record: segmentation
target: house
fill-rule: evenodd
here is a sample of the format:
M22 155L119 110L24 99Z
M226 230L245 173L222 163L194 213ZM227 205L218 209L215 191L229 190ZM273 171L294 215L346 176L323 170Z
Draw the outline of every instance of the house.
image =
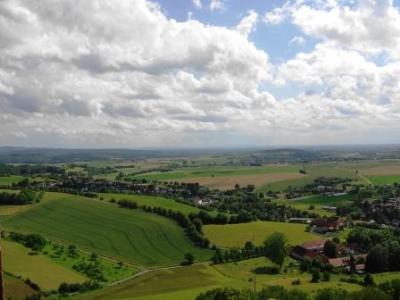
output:
M337 208L334 206L323 206L322 209L330 212L335 212Z
M295 223L306 224L310 224L312 221L312 219L308 218L298 218L294 217L289 219L289 223Z
M343 269L349 272L351 272L351 266L352 262L351 261L351 257L347 256L345 257L341 257L328 259L328 263L330 264L335 268L339 269ZM363 263L357 263L359 264L354 264L354 271L360 274L364 273L365 269L365 264ZM356 261L360 258L364 258L365 260L365 255L357 255L359 256L354 256L355 261Z
M318 218L320 219L315 219L311 222L312 230L319 233L324 233L328 232L337 231L341 229L345 226L345 222L342 220L335 218Z
M302 260L307 257L312 259L318 257L323 257L323 254L322 254L324 246L326 240L318 240L314 241L309 241L305 242L301 245L295 246L292 251L290 255L293 258L297 260Z

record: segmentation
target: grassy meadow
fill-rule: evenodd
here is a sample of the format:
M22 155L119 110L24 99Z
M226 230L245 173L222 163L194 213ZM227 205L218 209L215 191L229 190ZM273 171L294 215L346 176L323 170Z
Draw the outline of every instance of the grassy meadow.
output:
M306 225L301 224L277 222L261 221L239 224L217 225L205 225L203 230L206 237L210 240L212 244L223 247L231 247L235 246L239 247L244 246L246 241L251 241L257 245L261 245L268 236L275 232L281 232L287 237L288 241L291 245L299 244L305 241L313 240L321 238L320 236L305 231Z
M260 267L271 266L272 262L262 257L242 261L215 265L204 264L187 267L164 270L160 270L147 273L142 276L102 291L97 291L86 295L78 296L73 300L154 300L158 299L173 300L194 300L199 293L218 287L232 287L246 289L253 289L254 285L253 280L256 279L257 285L257 290L270 285L282 285L288 289L298 288L311 293L315 293L318 289L327 287L334 288L342 288L351 291L360 289L361 285L346 283L338 280L347 275L333 275L330 282L311 283L311 275L307 273L300 273L296 267L289 267L289 263L294 262L292 259L288 258L285 263L284 271L280 274L271 275L259 273ZM296 286L292 285L292 281L297 279L301 280L301 284Z
M276 202L280 204L285 204L300 210L317 213L322 216L327 215L325 216L335 215L335 212L327 211L322 208L325 206L336 206L342 204L351 203L351 195L347 195L335 197L323 196L322 194L317 196L313 196L305 197L294 199L287 199L277 200ZM314 206L314 209L310 209L310 206Z
M323 176L328 177L339 177L352 179L354 183L373 184L386 184L400 181L400 163L397 161L373 161L353 162L331 163L291 164L277 164L251 167L247 166L203 166L180 168L176 170L165 172L152 172L135 175L127 175L127 177L139 178L143 178L151 180L187 182L197 182L211 188L226 189L232 188L236 184L244 186L248 184L253 184L261 193L269 190L276 191L281 191L286 190L289 186L296 187L311 183L315 178ZM305 176L298 171L304 167L306 171Z
M78 296L77 299L82 300L117 300L122 299L126 300L135 299L165 299L169 300L176 299L176 300L183 299L187 300L194 299L201 292L211 288L220 286L231 282L231 280L213 268L205 264L199 264L186 267L180 267L149 272L141 276L105 290L97 291L86 295Z
M57 241L67 244L73 244L83 249L130 263L151 267L163 265L175 265L182 261L184 253L191 252L199 260L209 259L211 252L194 246L186 236L181 228L169 219L140 211L124 209L110 203L72 195L57 193L46 193L44 201L30 209L22 212L4 221L2 226L6 229L18 231L39 233L51 240Z
M151 180L187 182L197 182L211 188L226 189L233 188L237 184L243 185L253 184L257 187L261 186L268 182L273 182L298 178L301 178L303 175L299 173L300 166L295 165L267 165L263 166L248 167L238 166L217 166L184 168L173 171L165 172L152 172L133 176L136 178L143 178Z
M10 176L0 177L0 185L2 186L7 185L7 186L11 185L20 181L25 177L21 176L18 176L12 175L14 176Z
M7 272L25 279L29 278L33 282L39 285L42 290L50 290L57 289L60 284L64 282L74 283L79 282L84 282L87 278L73 270L56 263L49 258L41 254L34 255L30 253L30 249L26 248L20 244L3 240L1 244L3 251L4 270Z

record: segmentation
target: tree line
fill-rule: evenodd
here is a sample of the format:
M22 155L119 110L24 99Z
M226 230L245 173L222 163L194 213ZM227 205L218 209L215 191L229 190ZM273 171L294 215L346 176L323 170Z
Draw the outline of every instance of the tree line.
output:
M24 189L17 193L0 192L0 205L24 205L29 204L36 203L41 201L44 195L44 192L35 192L31 190L25 189Z

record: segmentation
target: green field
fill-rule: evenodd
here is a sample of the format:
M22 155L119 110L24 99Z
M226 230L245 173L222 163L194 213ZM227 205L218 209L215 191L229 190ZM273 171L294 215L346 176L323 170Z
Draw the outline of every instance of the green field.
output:
M5 177L0 177L0 185L13 185L11 184L16 183L22 180L25 177L19 176L7 176Z
M223 189L223 190L232 188L237 184L244 186L251 184L257 187L263 186L264 184L274 182L291 179L301 178L303 175L299 173L300 166L296 165L281 165L275 164L273 165L255 166L251 167L247 166L206 166L180 168L174 171L162 172L151 172L137 175L133 174L127 176L129 177L138 178L144 178L149 180L168 181L191 182L195 182L212 188Z
M178 300L183 299L187 300L194 299L202 291L231 282L231 280L218 272L213 268L205 264L200 264L187 267L183 267L171 269L152 271L134 279L113 287L86 295L76 297L81 300L113 300L148 299L159 299Z
M367 177L371 182L374 185L387 185L385 184L391 185L395 183L400 183L400 175L370 175L372 176L367 176Z
M177 171L163 172L154 172L137 175L135 177L139 178L143 178L153 180L166 180L185 179L203 177L233 176L254 175L260 174L291 173L291 172L298 173L300 167L296 165L267 165L265 166L257 167L227 166L217 166L203 167L189 168L181 169Z
M30 255L30 250L15 242L3 241L1 243L3 251L4 266L4 270L16 276L20 276L24 279L28 278L33 282L39 285L41 289L48 290L57 289L60 284L64 282L74 283L79 282L84 282L87 278L76 272L66 267L60 265L54 262L49 258L41 254L35 255Z
M232 287L244 289L253 289L253 281L256 276L258 290L270 285L282 285L287 288L298 288L308 292L312 293L321 288L341 288L352 291L360 289L360 285L340 282L339 279L347 276L337 275L333 275L330 282L311 283L311 275L307 273L299 273L298 268L294 267L291 268L287 265L294 260L288 258L285 264L284 271L280 274L272 275L256 273L257 268L274 265L273 263L263 257L253 259L217 265L194 265L189 267L155 271L113 287L82 296L78 296L77 299L82 300L152 300L160 299L169 300L194 300L198 294L207 290L219 287ZM301 279L301 285L297 286L292 286L292 281L296 279ZM398 272L390 275L395 276Z
M173 221L166 218L136 210L123 209L109 203L73 195L57 193L46 193L45 200L33 208L8 219L2 223L5 229L39 233L52 240L76 245L80 248L96 252L102 255L144 266L175 265L182 261L184 253L191 252L197 259L202 260L208 259L211 252L195 247L180 228Z
M296 187L311 183L317 178L322 176L329 177L337 177L348 178L353 179L353 182L366 183L364 179L355 172L355 169L350 168L347 164L343 165L334 164L330 163L331 164L308 164L304 165L306 172L306 176L296 179L287 180L276 182L268 183L264 185L257 190L262 191L266 191L270 190L275 191L279 191L286 190L289 186Z
M219 188L225 188L236 183L244 185L251 183L256 185L258 191L265 192L269 190L276 191L286 190L289 186L296 187L311 183L314 179L322 176L329 177L334 177L351 178L354 183L371 184L392 184L396 182L400 182L400 170L399 161L365 161L361 162L325 163L314 163L302 165L295 164L281 165L270 165L250 167L246 166L217 166L181 168L177 170L166 172L151 172L138 175L127 175L128 177L143 178L151 180L170 181L196 181L207 186ZM306 175L291 178L290 174L298 175L303 166L306 170Z
M66 247L60 244L54 243L48 243L43 249L42 253L58 264L73 270L73 267L82 263L91 264L94 262L90 255L93 253L89 253L82 251L77 251L76 255L73 256L69 255ZM119 266L117 261L106 258L105 257L97 256L95 262L103 277L102 281L109 282L113 282L117 281L122 280L131 276L138 273L140 269L130 264L124 264L121 266ZM85 273L82 274L86 277Z
M288 241L292 245L300 244L305 241L319 239L320 237L312 233L305 231L306 225L300 224L277 222L257 221L248 223L223 225L206 225L203 230L206 236L211 242L213 244L224 247L231 247L235 246L239 247L244 246L246 241L251 241L257 245L261 245L268 236L275 232L281 232L287 237Z
M322 208L325 206L337 206L343 204L350 203L352 197L351 195L347 195L335 197L331 197L320 195L316 196L312 196L295 199L291 199L277 200L276 203L283 204L305 211L317 213L322 216L325 215L329 216L331 215L335 215L335 212L327 211ZM310 211L310 205L314 205L314 209Z
M99 196L108 201L112 199L119 200L124 199L129 200L135 202L139 205L145 205L153 207L162 207L166 209L170 209L176 211L180 211L186 214L192 213L196 213L200 211L198 208L178 202L174 200L161 197L139 195L125 194L101 193L100 192Z

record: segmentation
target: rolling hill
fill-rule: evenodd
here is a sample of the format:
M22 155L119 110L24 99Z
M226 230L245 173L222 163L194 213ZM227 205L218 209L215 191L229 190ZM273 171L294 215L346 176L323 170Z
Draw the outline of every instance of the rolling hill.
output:
M38 233L50 239L62 242L66 244L74 244L83 249L130 263L151 267L158 266L175 265L181 262L185 253L190 251L198 260L204 260L209 258L211 252L195 247L186 236L181 228L169 219L140 211L123 209L109 203L78 196L58 193L47 193L44 202L30 209L22 212L8 219L3 223L3 227L9 230Z

